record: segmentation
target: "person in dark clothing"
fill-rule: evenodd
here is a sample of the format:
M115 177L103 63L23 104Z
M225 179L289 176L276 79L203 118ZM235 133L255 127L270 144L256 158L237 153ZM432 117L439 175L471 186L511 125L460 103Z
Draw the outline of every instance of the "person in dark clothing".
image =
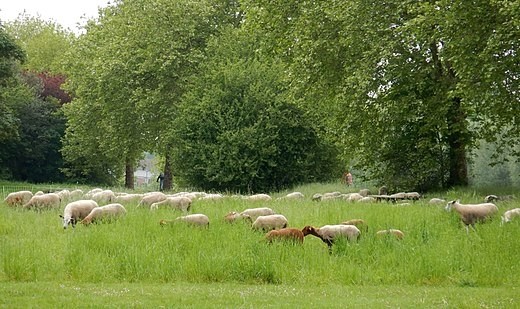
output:
M164 187L164 178L165 178L163 173L160 173L157 179L157 182L159 182L159 190L162 191L163 191Z

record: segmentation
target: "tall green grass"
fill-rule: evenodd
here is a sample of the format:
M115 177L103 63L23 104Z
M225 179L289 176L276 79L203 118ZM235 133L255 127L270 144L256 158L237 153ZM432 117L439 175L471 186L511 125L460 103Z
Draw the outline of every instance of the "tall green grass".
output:
M499 216L489 223L478 225L477 230L467 234L455 213L445 212L442 206L428 206L426 198L407 207L384 203L357 204L340 201L311 202L310 196L317 192L344 190L340 185L297 187L308 197L301 201L275 200L268 202L253 202L228 198L220 201L194 201L191 212L207 214L211 222L208 229L190 227L180 224L161 227L158 220L176 218L181 213L163 209L154 212L128 204L126 217L112 223L79 226L63 230L59 216L61 210L38 212L13 209L1 204L0 211L0 282L24 282L43 281L47 282L114 283L124 282L139 283L174 283L178 282L209 283L218 282L254 284L259 283L309 285L410 285L482 287L519 286L520 220L501 227ZM339 223L347 219L363 218L370 227L357 243L342 243L335 245L331 255L322 240L309 235L303 245L279 244L268 245L263 240L264 234L253 231L244 221L229 225L222 220L228 211L267 206L288 217L290 226L301 228L306 225L316 226ZM464 202L480 201L484 196L479 192L454 190L443 194L445 198L460 198ZM377 239L374 235L378 229L396 228L404 231L405 237L401 242L391 238ZM499 204L500 212L519 206L519 201Z

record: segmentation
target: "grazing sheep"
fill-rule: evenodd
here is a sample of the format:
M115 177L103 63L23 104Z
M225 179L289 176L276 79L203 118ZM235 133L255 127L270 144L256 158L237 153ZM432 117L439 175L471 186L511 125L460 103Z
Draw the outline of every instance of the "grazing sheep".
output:
M475 230L475 222L482 222L486 220L496 213L498 209L496 205L492 203L472 204L460 204L459 200L448 202L445 208L449 212L453 207L459 214L461 219L465 226L467 233L469 233L469 225Z
M364 197L358 200L359 203L372 203L376 201L376 199L375 198L370 196L365 196L367 197Z
M48 193L46 194L33 196L27 203L23 205L24 210L25 209L30 209L34 208L39 209L48 209L57 208L61 205L60 204L61 201L59 196L55 193Z
M123 194L125 195L120 195L116 196L115 202L120 203L134 203L140 201L143 196L142 194Z
M359 192L359 194L363 196L364 197L366 197L370 195L370 190L368 189L361 189Z
M188 197L180 196L176 196L178 197L169 197L159 202L156 202L152 204L151 203L150 210L157 210L159 207L168 206L173 209L175 209L179 210L183 212L187 212L190 210L192 202Z
M32 192L30 191L19 191L17 192L13 192L9 194L8 195L4 200L4 201L7 205L12 207L21 206L27 203L33 196Z
M285 216L277 214L272 215L258 216L254 222L252 224L252 229L257 230L269 231L271 230L285 228L287 227L288 221Z
M403 239L404 235L405 234L401 231L397 229L389 229L387 230L381 230L376 232L376 236L382 238L380 237L389 236L394 236L396 239L401 240Z
M429 200L429 204L444 204L446 201L444 199L438 198L433 198Z
M108 204L115 201L116 199L116 197L113 191L109 190L103 190L103 191L92 194L91 199L95 201L100 205Z
M304 238L303 231L295 228L281 228L283 229L269 231L266 235L265 238L268 243L272 243L274 241L286 241L303 244Z
M79 189L76 189L72 191L71 190L69 198L74 201L76 200L80 200L84 195L83 190Z
M63 215L59 215L63 220L63 227L65 230L70 223L74 229L77 222L87 217L94 208L98 207L98 203L93 200L79 200L70 203L66 205Z
M267 194L257 194L253 195L245 197L245 199L252 201L269 201L273 198Z
M361 194L357 193L352 193L348 195L347 201L352 202L359 201L363 199L364 198Z
M288 199L304 199L305 197L303 193L299 192L291 192L293 193L289 193L283 198Z
M405 193L405 199L414 200L418 200L422 197L421 196L418 192L409 192Z
M178 217L173 220L160 220L160 225L162 226L179 222L184 222L190 225L200 226L207 227L209 226L209 219L206 215L202 214L191 214L193 215L189 215Z
M224 218L225 222L229 223L233 223L234 222L238 219L242 218L240 214L241 213L235 212L237 211L232 211L225 215Z
M350 219L352 220L348 220L341 223L343 225L352 225L356 226L361 232L361 230L366 231L368 230L368 226L364 220L362 219Z
M66 202L70 201L71 199L71 192L69 191L70 190L64 189L53 193L59 194L58 195L60 196L60 200Z
M275 213L271 208L265 207L262 207L258 208L253 208L247 209L241 212L240 215L241 217L246 218L253 222L255 221L257 217L262 216L270 215L274 215Z
M501 218L502 220L502 224L505 223L510 222L513 218L518 217L520 217L520 208L514 208L516 209L511 209L505 212Z
M317 193L313 195L311 199L313 200L311 201L321 201L321 200L323 196L322 194L318 193Z
M330 251L334 242L341 238L345 238L350 241L357 240L360 235L360 230L356 226L352 225L326 225L319 228L316 228L312 226L306 226L302 231L305 237L310 234L319 238L328 245Z
M84 197L87 199L93 198L91 197L96 193L102 192L104 190L100 188L95 188L93 189L92 189L86 193Z
M143 196L137 206L138 207L144 206L149 207L151 206L151 204L165 200L167 197L164 193L160 192L154 192L146 194Z
M510 200L514 198L512 195L499 196L495 195L487 195L484 200L486 203L500 201L505 201Z
M207 200L216 201L221 200L225 197L221 194L217 193L214 193L210 194L204 194L199 198L202 200Z
M82 224L87 225L92 224L90 223L103 220L107 220L116 219L126 214L126 210L123 205L116 203L106 205L94 208L81 222Z

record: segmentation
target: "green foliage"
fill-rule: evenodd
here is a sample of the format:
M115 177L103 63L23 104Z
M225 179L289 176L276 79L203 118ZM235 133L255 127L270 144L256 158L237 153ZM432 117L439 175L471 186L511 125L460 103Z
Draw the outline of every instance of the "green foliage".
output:
M14 37L17 44L24 50L27 55L27 60L24 64L24 69L36 72L47 72L55 74L64 73L63 62L64 56L69 50L74 39L73 33L63 29L60 25L50 21L46 21L38 17L33 17L23 13L16 20L5 24L6 31Z
M514 115L518 114L518 66L513 62L518 51L518 10L508 2L484 1L453 4L450 0L431 3L408 1L393 1L382 3L375 1L347 1L322 3L290 1L245 1L243 7L248 17L244 26L251 33L263 33L262 42L264 49L287 62L295 96L304 98L303 102L324 122L327 133L342 144L366 176L379 182L392 182L392 187L406 189L429 189L467 183L466 152L472 149L474 140L483 134L490 138L502 137L512 145L519 135Z
M200 77L195 77L193 89L187 94L175 123L176 137L173 141L175 147L173 153L174 170L180 179L194 186L206 189L251 192L266 192L317 180L328 179L335 165L332 147L318 137L309 114L307 114L293 103L287 93L287 87L283 80L284 67L278 62L267 59L258 59L254 53L253 40L247 39L238 32L230 31L227 36L213 42L214 56L209 58Z

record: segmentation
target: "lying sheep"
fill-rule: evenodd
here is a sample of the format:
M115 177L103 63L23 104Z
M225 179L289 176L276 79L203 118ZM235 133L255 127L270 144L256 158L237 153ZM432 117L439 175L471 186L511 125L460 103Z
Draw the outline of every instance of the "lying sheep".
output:
M183 216L177 218L173 220L160 220L160 225L162 226L179 222L183 222L188 224L197 226L208 227L209 225L209 219L206 215L202 214L193 214L189 215Z
M164 193L160 192L153 192L148 194L147 194L141 198L141 199L137 206L138 207L144 206L145 207L149 207L152 205L151 204L165 200L167 197Z
M311 235L315 236L319 238L328 245L330 251L334 243L340 238L344 238L350 241L353 241L358 239L360 235L360 230L356 226L352 225L326 225L319 228L316 228L312 226L306 226L302 231L304 236Z
M304 199L305 197L303 193L299 192L291 192L293 193L289 193L282 198L284 199Z
M433 198L429 200L429 204L434 204L432 205L439 204L443 204L447 202L443 199L439 198Z
M110 204L103 206L95 208L80 222L85 225L88 225L94 222L105 220L111 220L116 219L125 215L126 215L126 210L123 205L116 203L112 203L114 204Z
M465 226L467 233L469 233L469 225L475 230L475 223L485 221L491 217L499 211L496 205L492 203L472 204L460 204L459 200L448 202L445 208L449 212L452 208L459 213L461 219Z
M77 222L87 217L94 208L98 207L98 203L93 200L77 200L79 201L72 202L66 205L63 215L59 215L63 220L63 227L65 230L70 223L74 229Z
M288 221L285 216L277 214L272 215L258 216L254 222L252 224L252 229L257 230L268 231L277 229L286 228L288 223Z
M30 209L35 208L39 210L44 209L50 209L57 208L61 205L60 204L61 201L59 196L55 193L48 193L46 194L33 196L27 203L23 205L24 210L25 209Z
M30 191L19 191L17 192L13 192L7 195L7 196L4 200L4 201L7 205L12 207L21 206L27 203L33 196L32 192Z
M502 224L510 222L513 218L518 217L520 217L520 208L514 208L516 209L511 209L505 212L501 218L502 220Z
M361 230L366 231L368 230L368 226L364 220L362 219L350 219L352 220L348 220L341 223L343 225L352 225L356 226L361 232Z
M245 197L245 199L252 201L269 201L273 198L267 194L256 194L249 196Z
M269 231L265 236L265 238L268 243L272 243L274 241L285 241L303 244L304 238L303 231L295 228L281 228L283 229Z
M404 236L404 233L401 231L397 229L389 229L387 230L381 230L376 232L376 236L381 238L382 237L389 236L393 236L397 239L400 240L402 240Z
M161 208L167 206L175 210L179 210L183 212L187 212L190 210L192 202L188 197L181 196L177 196L175 197L168 197L162 201L151 204L150 209L151 210L157 210L160 206Z

